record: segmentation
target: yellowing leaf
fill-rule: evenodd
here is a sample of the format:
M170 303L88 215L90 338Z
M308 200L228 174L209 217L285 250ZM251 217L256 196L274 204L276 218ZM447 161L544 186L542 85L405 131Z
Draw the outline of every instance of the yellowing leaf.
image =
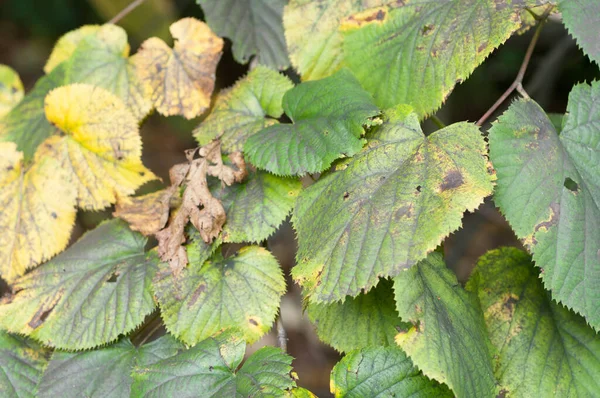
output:
M158 112L166 116L173 115L182 115L189 119L196 117L208 108L214 87L216 66L222 54L223 40L215 35L206 24L193 18L185 18L171 25L170 30L175 42L173 49L169 48L161 39L154 37L147 40L143 43L134 61L140 79L145 86L147 94L155 106Z
M17 151L15 143L0 143L0 237L0 275L10 283L28 269L47 260L64 249L68 242L75 217L75 188L67 183L67 174L56 159L47 156L43 157L36 156L33 166L27 171L22 164L23 153Z
M11 68L5 65L0 65L0 118L7 114L14 106L22 100L24 93L23 85L17 73Z
M68 173L68 179L77 188L77 198L79 207L87 209L101 209L115 202L117 196L131 195L141 184L156 178L152 172L145 168L141 161L141 139L139 135L137 121L119 98L102 88L84 84L74 84L54 89L45 99L45 109L48 120L64 132L65 136L51 136L42 145L42 151L52 153L61 163L62 168Z
M57 66L71 56L77 47L77 46L83 39L96 33L100 27L99 25L86 25L69 32L64 35L57 41L47 62L44 68L45 73L49 73Z

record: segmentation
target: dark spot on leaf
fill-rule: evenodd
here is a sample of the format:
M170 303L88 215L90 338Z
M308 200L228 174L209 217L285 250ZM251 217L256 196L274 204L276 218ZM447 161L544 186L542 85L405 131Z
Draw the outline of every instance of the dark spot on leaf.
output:
M487 43L485 42L483 43L478 47L477 51L479 52L483 52L487 47Z
M420 45L419 44L416 48L417 51L422 51L424 50L424 46Z
M51 212L51 214L50 214L53 219L57 219L57 214L55 212Z
M12 94L16 94L18 91L19 90L15 87L13 87L11 88Z
M517 298L511 295L507 297L503 304L504 309L505 309L512 315L514 311L514 307L518 300Z
M349 197L349 192L344 192L343 196L343 200L347 200Z
M535 232L543 228L546 230L557 223L557 220L560 214L560 208L557 203L551 203L550 206L551 213L550 215L550 219L545 221L541 222L535 226ZM534 242L537 243L537 241Z
M214 368L213 366L209 366L209 371L211 371L212 372Z
M577 192L579 191L579 187L577 183L573 180L571 178L567 177L564 181L564 187L568 189L573 192Z
M434 50L431 51L431 56L435 58L438 56L438 51L434 49Z
M197 301L201 293L205 291L206 289L206 284L200 284L194 291L191 296L190 300L188 304L188 308L194 305Z
M50 308L46 309L42 308L39 308L37 312L36 312L31 320L28 324L32 329L36 329L38 327L46 320L49 315L53 310L56 304L53 304Z
M446 174L442 183L441 188L440 186L441 191L444 191L457 188L463 184L463 178L461 173L457 170L453 170Z
M406 216L407 218L411 217L412 213L412 206L410 205L400 207L396 212L395 215L395 220L398 221L403 217Z
M417 192L421 192L421 187L419 184L416 188Z
M145 172L144 171L140 171L139 174L139 175L143 177L144 175L145 177Z
M427 36L431 34L434 31L435 27L433 24L428 24L423 26L421 33L423 36Z
M114 272L113 272L109 279L108 278L107 282L112 283L113 283L117 282L119 274L120 273L116 271Z
M10 165L6 168L7 171L11 171L15 168L11 165Z
M156 63L158 64L155 64L156 70L157 72L161 72L163 68L161 64L160 63Z
M255 326L258 326L258 322L252 318L250 318L249 321L249 323Z

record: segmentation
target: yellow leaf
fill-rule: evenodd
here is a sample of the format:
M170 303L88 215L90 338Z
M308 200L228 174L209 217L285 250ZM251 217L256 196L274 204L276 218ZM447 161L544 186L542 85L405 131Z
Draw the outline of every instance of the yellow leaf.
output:
M11 68L5 65L0 65L0 118L7 114L13 107L21 101L24 95L24 91L22 83L17 73Z
M44 68L45 73L49 73L58 65L69 58L75 50L78 44L85 38L96 33L100 27L99 25L86 25L69 32L62 36L56 43Z
M24 155L16 150L16 144L10 142L0 143L0 227L0 275L10 283L34 266L49 259L65 248L69 240L76 213L74 205L76 192L73 186L66 183L68 176L57 160L51 157L36 154L33 165L26 171L22 159Z
M51 153L53 157L59 159L63 168L69 173L69 180L77 189L78 206L85 209L101 209L115 202L117 196L129 196L142 184L156 178L152 172L145 168L141 161L142 146L136 119L121 100L113 94L102 88L85 84L73 84L58 88L49 93L45 100L45 110L47 119L64 132L64 136L52 136L43 143L40 150Z
M173 50L160 39L155 37L146 40L142 45L134 60L139 78L145 86L147 94L155 106L158 112L166 116L173 115L182 115L188 119L196 117L209 107L211 97L214 87L216 66L222 53L223 40L215 35L206 24L193 18L184 18L171 25L170 30L175 42Z

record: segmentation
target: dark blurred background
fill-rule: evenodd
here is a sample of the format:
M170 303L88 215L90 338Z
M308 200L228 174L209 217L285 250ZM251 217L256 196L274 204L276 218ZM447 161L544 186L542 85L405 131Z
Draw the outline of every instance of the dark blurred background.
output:
M82 25L104 23L129 4L132 0L0 0L0 63L9 65L19 73L27 91L43 73L42 69L55 41L63 34ZM563 27L559 17L555 16L544 27L524 80L525 89L548 113L564 113L569 92L574 84L600 77L599 69L585 57ZM294 263L295 246L293 229L287 224L269 241L269 247L278 258L287 275L289 292L282 300L282 321L289 338L288 351L295 359L294 366L299 378L298 384L309 389L321 397L329 396L329 372L340 357L335 351L319 342L313 328L302 313L300 293L289 277L289 271ZM495 52L462 84L457 87L437 115L446 124L466 120L476 122L514 80L532 35L530 31L525 34L513 37ZM447 263L456 273L460 281L466 281L477 258L489 249L505 245L519 245L518 241L491 201L487 200L476 212L465 214L463 227L444 242ZM153 114L141 127L144 148L143 163L167 182L169 167L184 160L183 150L196 146L190 131L200 123L200 119L190 121L177 117L166 118ZM194 0L147 0L118 24L128 31L132 52L148 37L159 36L168 43L172 42L168 30L169 25L181 17L192 16L202 19L202 11ZM233 59L228 42L218 69L216 91L229 86L246 73L248 66L237 64ZM112 209L100 212L79 212L73 237L75 241L85 230L93 228L102 220L111 216ZM276 345L276 333L273 331L251 348L255 349L265 344ZM157 189L162 184L158 182L142 188L145 192ZM434 124L426 120L423 127L428 132L435 130ZM483 126L486 131L496 114ZM511 101L507 101L498 111L503 111Z

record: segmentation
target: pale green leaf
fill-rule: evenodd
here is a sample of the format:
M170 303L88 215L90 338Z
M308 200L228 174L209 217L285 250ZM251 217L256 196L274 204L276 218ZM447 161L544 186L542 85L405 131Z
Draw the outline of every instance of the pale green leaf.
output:
M44 68L44 71L49 74L59 65L70 58L80 42L85 38L93 35L100 29L100 25L85 25L68 32L59 38L54 47Z
M137 348L126 338L110 346L95 350L72 353L66 352L55 352L40 383L38 397L43 398L52 398L56 397L67 398L72 397L105 398L130 397L133 379L131 375L134 367L151 365L163 359L173 356L184 349L183 345L168 335Z
M38 145L51 135L58 133L58 129L50 124L47 119L44 109L44 100L49 91L65 84L65 68L63 64L53 69L51 73L39 79L33 89L8 113L0 121L0 141L9 141L14 142L18 145L18 150L23 152L26 161L32 159Z
M23 85L18 74L11 68L5 65L0 64L0 119L4 116L22 100L24 93Z
M478 128L469 122L453 124L426 137L422 132L416 115L406 105L386 112L386 120L373 134L367 146L362 151L300 194L292 219L297 232L299 249L297 256L298 264L293 270L293 277L307 289L312 302L343 300L346 295L356 296L362 289L367 290L376 284L379 276L393 276L416 263L437 247L444 237L459 228L464 211L476 209L484 198L492 192L492 179L487 170L485 157L486 146Z
M221 138L221 147L225 152L241 151L246 140L250 136L264 128L277 123L275 119L280 117L283 112L282 103L283 95L294 86L292 82L286 77L277 72L265 67L259 66L248 73L246 77L239 81L231 88L219 94L214 107L209 115L193 132L196 139L200 145L204 145L216 138Z
M497 350L495 372L502 389L511 397L593 397L600 391L600 339L581 316L575 314L553 301L539 279L539 272L534 266L529 255L515 248L504 248L491 251L481 257L466 288L478 295L492 343Z
M66 82L71 83L87 83L104 88L121 98L137 119L143 119L149 112L152 106L149 100L144 97L144 89L136 74L133 58L129 58L129 45L127 41L127 35L123 28L113 25L102 25L97 32L82 39L69 59L66 68Z
M251 56L256 56L257 63L280 69L288 68L289 63L283 28L282 13L287 0L197 0L203 10L208 25L219 35L232 39L232 50L235 60L241 63L247 63Z
M600 3L596 0L561 0L557 3L562 16L563 22L571 35L575 38L578 44L582 49L596 64L600 65L600 33L598 29L600 22Z
M584 316L596 331L600 330L600 107L600 83L596 82L591 85L583 84L575 86L570 94L562 132L558 135L553 125L542 109L533 100L521 100L513 103L507 112L502 115L490 130L490 157L496 170L498 180L494 200L526 247L532 252L535 264L542 269L541 275L545 285L552 293L552 297Z
M364 125L373 125L373 118L379 114L378 108L374 105L372 97L364 90L348 70L342 70L330 77L319 81L302 83L286 93L283 98L283 108L293 123L272 125L249 137L244 147L246 156L254 165L279 175L299 175L324 171L335 159L345 156L352 156L362 148L364 141L360 138L364 131Z
M242 367L237 369L244 356L245 344L243 340L236 340L226 335L205 340L188 350L149 366L136 368L133 373L134 381L132 397L192 397L201 396L206 398L235 397L280 397L285 395L286 390L290 390L295 384L290 375L292 358L276 347L263 347L246 359Z
M242 183L227 187L222 185L219 181L211 191L216 198L221 200L226 212L227 216L222 235L225 242L260 242L273 234L289 214L302 187L301 183L298 179L279 177L263 171L252 172Z
M48 351L33 341L18 336L14 336L0 330L0 396L5 397L9 397L32 398L36 396L37 385L42 377L42 373L47 364Z
M343 63L352 70L365 89L372 93L378 106L385 108L404 103L412 105L421 119L439 108L457 83L465 80L486 57L521 27L520 13L526 4L534 2L527 0L450 0L426 1L394 2L386 6L367 10L347 18L342 23L340 29L343 35Z
M306 311L310 321L314 324L320 340L330 345L340 352L346 352L370 346L380 346L395 345L394 338L398 331L405 329L409 326L401 321L396 311L391 281L382 279L376 287L367 293L363 293L354 298L348 298L342 303L321 304L309 303Z
M130 230L125 223L119 220L112 220L87 233L68 249L53 259L17 280L13 286L13 293L0 301L0 326L12 332L28 335L50 346L65 349L87 349L116 340L119 335L129 332L142 322L155 306L150 290L151 279L155 272L157 259L154 253L144 254L145 237Z
M191 262L179 275L174 275L167 264L163 264L161 269L154 281L154 291L160 305L162 317L168 330L187 344L193 345L226 329L233 329L248 342L254 342L270 329L278 310L280 298L285 291L285 281L277 261L269 251L259 247L252 246L240 249L238 253L225 259L219 254L214 255L211 260L204 263Z
M412 397L416 398L435 397L453 397L451 391L446 386L425 377L400 348L393 346L389 347L373 347L355 351L348 354L334 367L331 377L331 389L336 398L357 398L370 397L374 398L395 397Z
M396 341L426 376L448 385L458 397L496 397L496 383L493 372L490 342L481 311L476 299L462 288L454 275L445 265L441 254L436 252L431 254L412 268L399 274L394 280L394 286L397 309L402 319L413 323L413 328L398 335Z

